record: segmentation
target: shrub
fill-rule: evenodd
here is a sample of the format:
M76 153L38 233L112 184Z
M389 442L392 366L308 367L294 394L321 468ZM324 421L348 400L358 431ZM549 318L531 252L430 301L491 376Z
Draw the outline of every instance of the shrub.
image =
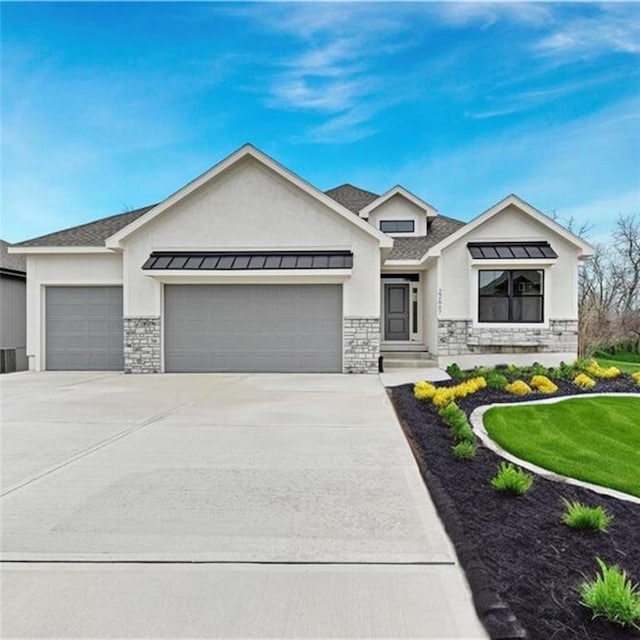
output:
M459 443L452 447L452 452L454 457L458 459L472 459L476 456L477 448L475 444L466 440L464 440L459 442Z
M509 393L519 396L523 396L531 393L531 389L527 383L519 379L505 386L505 390Z
M609 514L602 506L591 507L577 501L571 502L564 500L565 506L565 511L562 519L563 523L573 528L580 529L590 529L602 531L606 531L612 517Z
M457 363L453 363L446 367L446 372L451 378L455 380L459 380L464 378L464 373Z
M550 380L547 376L541 375L534 375L530 382L530 386L540 392L546 394L551 394L556 393L558 389L557 385Z
M600 366L598 362L594 360L589 360L584 368L586 373L593 377L607 379L615 378L621 375L621 371L617 367L612 366L605 368Z
M556 379L571 380L580 372L579 368L574 364L568 364L562 361L561 361L558 367L549 370L549 374L552 378Z
M475 436L471 427L466 419L465 422L458 422L451 426L451 430L452 434L456 440L460 441L475 442Z
M419 400L423 400L432 399L436 391L436 387L432 384L428 382L423 380L424 381L418 381L414 386L414 397Z
M508 379L503 375L495 371L494 371L487 374L485 378L488 387L495 389L504 389L508 383Z
M573 380L574 383L584 389L589 389L595 386L596 382L590 377L584 373L579 373Z
M640 385L640 371L639 371L631 374L632 379L636 382L636 384Z
M521 469L510 463L501 462L497 473L490 481L492 487L498 491L502 491L516 495L524 495L529 489L533 482L533 477Z
M602 572L592 581L585 580L579 586L579 591L583 604L592 610L594 618L601 616L614 623L624 626L631 626L640 630L640 594L638 590L638 585L633 585L625 572L616 566L609 566L599 558L595 558Z
M458 405L454 402L452 402L447 405L439 410L439 414L446 424L451 425L458 415L462 415L463 418L466 419L466 415L464 411L458 407Z

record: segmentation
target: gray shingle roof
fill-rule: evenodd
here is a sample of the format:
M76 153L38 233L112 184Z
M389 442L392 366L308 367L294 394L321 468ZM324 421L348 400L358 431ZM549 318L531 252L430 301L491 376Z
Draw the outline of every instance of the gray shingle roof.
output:
M353 186L347 183L324 192L348 209L357 214L362 209L379 197L379 195Z
M156 205L151 205L125 213L115 215L92 222L24 241L15 245L22 247L55 246L103 246L107 238L137 219ZM432 246L460 228L464 223L439 214L429 222L428 235L419 237L396 237L390 259L419 259ZM379 196L372 192L358 188L350 184L344 184L325 192L332 198L356 214ZM9 256L14 259L21 256ZM6 254L5 248L2 254Z
M24 256L20 255L9 254L7 250L12 244L0 239L0 269L7 269L13 271L26 272L26 260Z
M465 223L439 214L438 216L429 221L428 232L428 236L402 237L395 237L392 251L388 258L389 260L412 259L420 259L426 252L430 248L465 225Z
M151 205L128 212L115 215L92 222L24 241L15 245L20 247L39 246L103 246L106 239L147 212L156 205Z

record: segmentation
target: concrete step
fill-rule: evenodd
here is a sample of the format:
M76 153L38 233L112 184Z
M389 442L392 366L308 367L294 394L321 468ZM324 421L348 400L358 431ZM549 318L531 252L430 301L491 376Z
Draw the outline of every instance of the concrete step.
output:
M432 360L433 358L431 354L427 351L416 352L418 351L410 352L390 351L386 351L382 350L381 354L385 360L389 359L398 360Z
M415 369L432 368L437 367L437 362L432 359L403 359L383 358L383 368L385 372L394 369Z

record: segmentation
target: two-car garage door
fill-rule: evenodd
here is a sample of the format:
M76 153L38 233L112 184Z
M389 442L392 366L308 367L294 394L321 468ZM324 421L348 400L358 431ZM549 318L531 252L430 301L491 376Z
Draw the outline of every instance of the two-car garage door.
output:
M340 372L342 368L342 286L330 284L312 285L165 285L164 322L165 368L166 372Z
M306 285L164 285L164 351L165 371L171 372L340 372L342 368L342 286L330 284ZM46 368L50 370L123 370L123 287L55 287L46 288Z

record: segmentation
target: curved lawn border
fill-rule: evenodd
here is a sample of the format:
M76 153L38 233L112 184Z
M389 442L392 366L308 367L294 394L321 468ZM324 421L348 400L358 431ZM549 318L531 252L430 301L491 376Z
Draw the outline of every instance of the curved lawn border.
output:
M626 493L559 474L517 457L504 449L491 438L484 426L484 414L490 409L495 407L516 406L521 406L529 404L552 404L571 399L607 397L639 397L634 393L599 393L597 394L582 394L508 403L494 403L476 408L471 414L469 419L474 432L489 449L504 458L524 468L550 480L570 484L591 490L600 494L635 503L640 505L640 498Z

